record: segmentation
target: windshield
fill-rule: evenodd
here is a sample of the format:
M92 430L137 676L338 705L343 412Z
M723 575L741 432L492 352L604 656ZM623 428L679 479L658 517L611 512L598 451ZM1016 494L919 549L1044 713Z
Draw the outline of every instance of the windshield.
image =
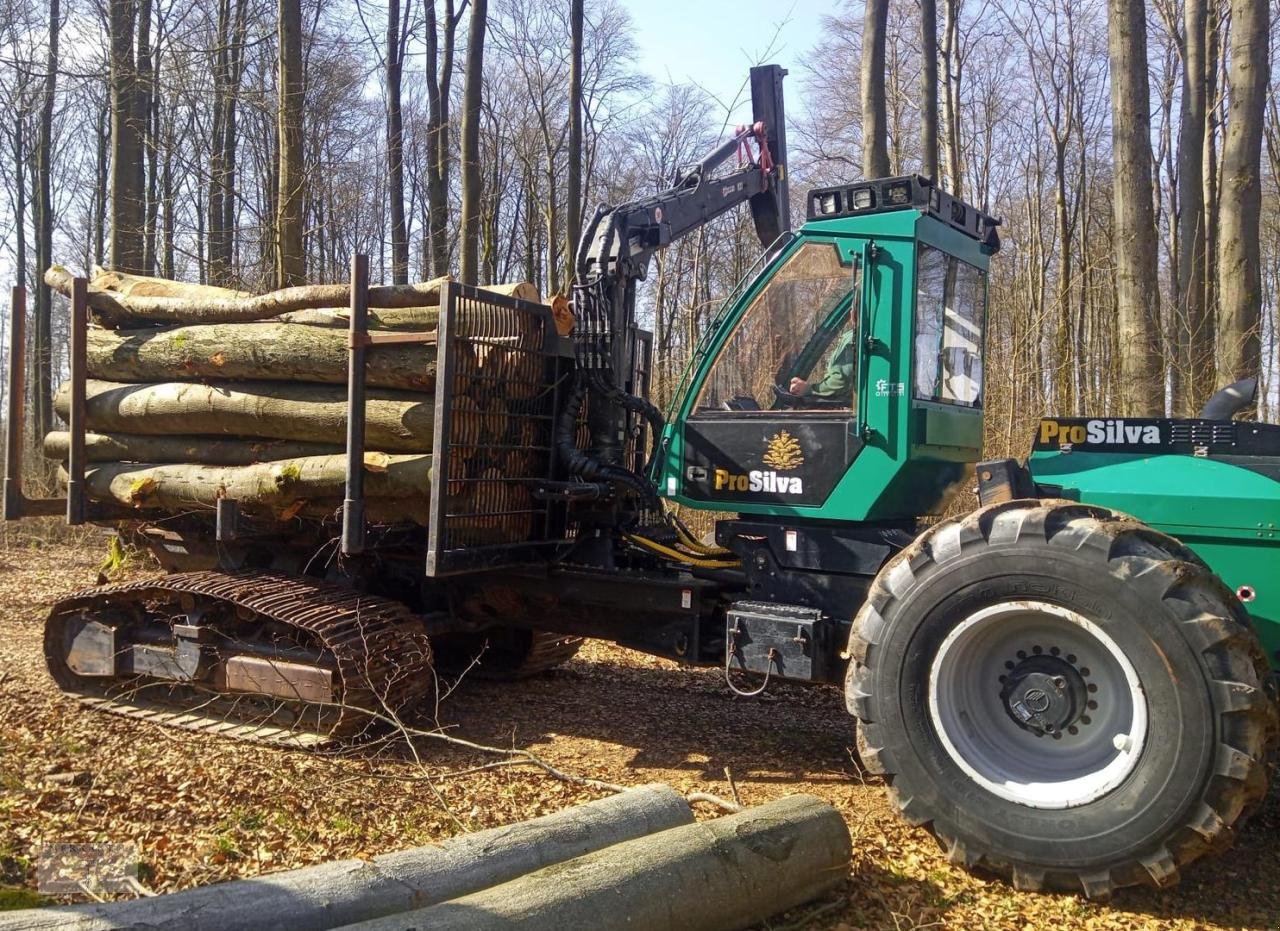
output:
M854 261L843 257L835 243L808 242L798 248L754 298L717 356L697 403L696 411L724 410L746 412L775 410L784 406L794 408L853 408L856 360L854 348L858 309L856 300L846 300L855 289Z

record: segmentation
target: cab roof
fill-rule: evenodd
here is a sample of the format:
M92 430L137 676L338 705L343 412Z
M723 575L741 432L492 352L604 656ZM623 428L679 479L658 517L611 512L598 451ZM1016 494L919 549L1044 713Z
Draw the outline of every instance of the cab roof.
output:
M1001 221L956 198L944 191L930 179L918 174L811 189L807 198L806 216L808 220L826 220L908 209L914 209L980 242L988 254L998 251L1000 244L997 229Z

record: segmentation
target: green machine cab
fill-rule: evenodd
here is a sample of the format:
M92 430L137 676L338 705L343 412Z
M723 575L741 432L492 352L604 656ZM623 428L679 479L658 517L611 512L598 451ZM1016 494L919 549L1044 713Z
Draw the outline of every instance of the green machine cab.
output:
M825 521L903 521L938 512L981 457L983 335L988 261L998 248L994 221L917 177L813 191L809 223L778 247L764 269L724 309L699 346L662 437L660 492L690 507Z

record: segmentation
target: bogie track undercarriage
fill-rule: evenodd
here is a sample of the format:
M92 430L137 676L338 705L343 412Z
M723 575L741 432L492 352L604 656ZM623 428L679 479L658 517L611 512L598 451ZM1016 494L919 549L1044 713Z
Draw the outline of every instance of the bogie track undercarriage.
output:
M44 647L49 669L61 690L96 708L178 727L267 742L305 747L355 737L417 704L433 687L431 652L423 620L400 603L326 582L265 572L201 571L83 590L56 603L46 625Z

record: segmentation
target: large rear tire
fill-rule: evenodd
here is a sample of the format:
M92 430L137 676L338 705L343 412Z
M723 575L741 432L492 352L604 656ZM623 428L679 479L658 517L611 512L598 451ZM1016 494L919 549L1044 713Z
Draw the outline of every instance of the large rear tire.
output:
M846 688L848 709L858 718L858 746L867 769L885 776L894 803L906 820L930 829L955 863L994 871L1023 889L1077 891L1100 898L1125 885L1175 883L1183 867L1230 840L1233 825L1263 798L1276 717L1268 682L1270 672L1242 605L1217 577L1181 543L1121 514L1069 502L1014 501L991 506L932 529L883 567L854 623Z

